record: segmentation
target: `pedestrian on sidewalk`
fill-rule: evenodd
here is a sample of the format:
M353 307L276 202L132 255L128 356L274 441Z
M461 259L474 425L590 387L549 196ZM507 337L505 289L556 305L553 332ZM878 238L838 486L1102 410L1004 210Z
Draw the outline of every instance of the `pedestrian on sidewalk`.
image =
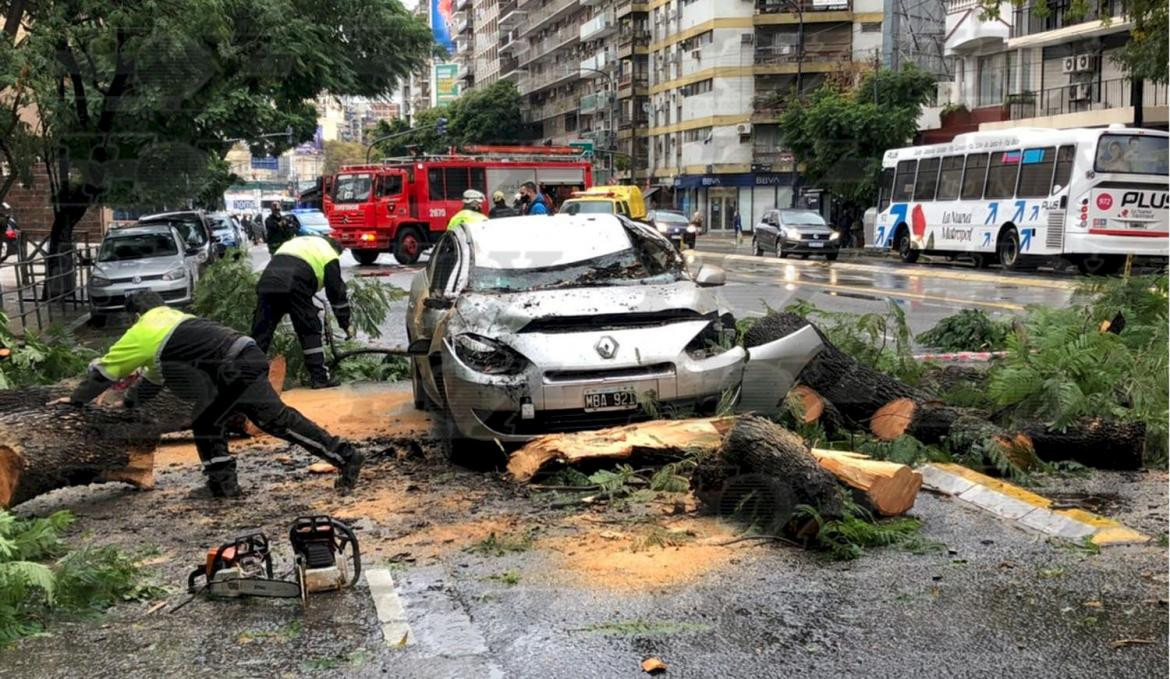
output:
M733 226L735 237L735 242L736 248L737 250L742 243L742 223L740 213L738 209L735 209L733 216Z
M226 424L233 413L240 412L268 434L298 445L340 469L334 488L347 495L356 484L365 457L349 443L332 435L283 402L268 381L268 358L253 339L213 321L199 318L166 306L162 297L151 290L130 295L125 307L137 320L103 357L92 362L88 376L70 395L52 403L87 404L116 383L143 368L143 375L125 397L122 405L135 408L148 402L166 386L183 399L195 403L192 428L195 444L211 494L216 497L232 497L240 494L234 457L229 454Z

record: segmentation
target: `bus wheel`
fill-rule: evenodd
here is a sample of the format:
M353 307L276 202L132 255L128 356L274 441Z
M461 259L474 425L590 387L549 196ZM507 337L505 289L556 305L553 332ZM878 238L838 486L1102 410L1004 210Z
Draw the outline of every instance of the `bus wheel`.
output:
M999 262L1002 268L1006 270L1013 270L1019 268L1021 257L1018 233L1014 227L1010 227L1001 234L997 244L997 254Z
M417 231L412 228L405 228L399 235L394 248L394 253L395 258L400 264L407 265L413 264L417 262L421 254L423 247L423 243Z
M1094 255L1086 255L1081 257L1077 258L1076 263L1080 272L1085 275L1107 275L1115 273L1123 266L1125 260L1124 256Z
M359 264L363 266L369 266L375 263L380 253L375 250L352 250L352 254Z
M906 263L915 263L918 259L920 254L918 250L913 249L909 230L903 226L899 232L897 240L897 249L900 259Z

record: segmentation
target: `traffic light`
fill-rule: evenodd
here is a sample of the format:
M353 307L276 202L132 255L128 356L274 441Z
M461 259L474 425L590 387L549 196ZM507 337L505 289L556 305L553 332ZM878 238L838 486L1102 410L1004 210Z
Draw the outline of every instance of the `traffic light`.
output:
M436 123L436 130L437 134L441 136L445 136L447 132L447 123L448 121L446 117L438 117Z

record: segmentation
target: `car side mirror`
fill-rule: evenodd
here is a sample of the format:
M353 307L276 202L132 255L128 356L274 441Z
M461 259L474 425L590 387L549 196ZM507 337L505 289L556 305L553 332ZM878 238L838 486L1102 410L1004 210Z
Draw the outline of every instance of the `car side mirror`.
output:
M185 251L187 256L195 256L201 254L203 251L201 247L193 246L188 246Z
M426 309L435 310L444 310L452 308L454 305L454 300L447 297L430 296L425 299L423 304Z
M723 269L714 265L702 265L699 269L694 278L697 285L701 287L716 287L725 285L726 281L726 275Z
M427 339L417 339L408 344L407 353L412 356L424 356L428 354L430 349L431 340Z

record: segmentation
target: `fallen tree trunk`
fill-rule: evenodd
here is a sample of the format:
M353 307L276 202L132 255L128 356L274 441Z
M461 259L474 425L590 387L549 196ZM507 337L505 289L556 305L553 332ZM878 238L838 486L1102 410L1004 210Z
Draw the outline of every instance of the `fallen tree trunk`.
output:
M1020 432L1031 439L1037 456L1043 461L1074 461L1087 466L1101 469L1130 470L1140 469L1143 463L1146 441L1146 425L1142 422L1118 422L1105 420L1101 418L1092 418L1071 424L1062 432L1051 429L1041 424L1030 424L1020 427Z
M141 488L153 488L153 454L158 442L158 432L144 426L141 418L134 412L92 407L42 406L0 415L0 507L6 508L57 488L106 481L124 481Z
M983 417L983 414L973 410L951 407L935 401L922 401L909 398L900 398L884 405L875 412L870 421L870 432L883 441L892 441L903 435L910 435L925 443L938 443L946 436L955 422L961 417Z
M830 402L847 418L856 423L866 422L880 407L898 398L913 398L919 395L913 388L857 361L840 350L814 325L825 347L808 364L798 377L798 383L808 386ZM768 315L756 322L744 335L745 346L749 348L776 340L811 324L802 317L795 314L783 312Z
M811 453L820 465L832 473L836 478L857 491L863 501L873 512L882 516L895 516L903 514L912 508L923 481L923 476L906 465L885 461L871 459L864 455L856 453L813 448Z
M796 385L789 393L788 397L792 405L792 415L805 424L819 423L826 434L832 434L845 428L843 416L833 404L807 385Z

